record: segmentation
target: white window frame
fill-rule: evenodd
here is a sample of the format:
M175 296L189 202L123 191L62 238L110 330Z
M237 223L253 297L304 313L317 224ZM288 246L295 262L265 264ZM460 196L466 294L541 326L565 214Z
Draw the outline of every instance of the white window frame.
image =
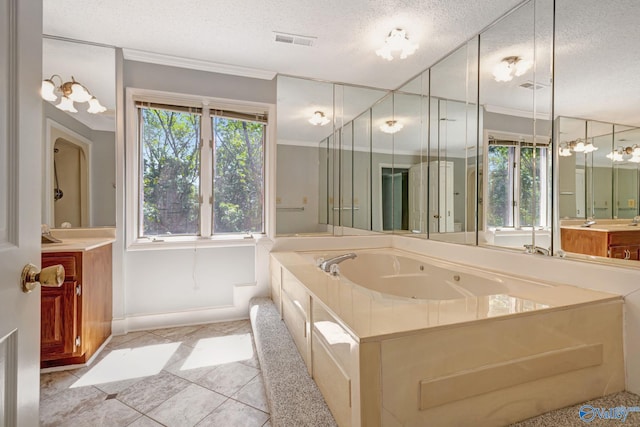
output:
M258 238L273 236L275 229L274 219L275 207L274 201L275 187L275 104L225 99L136 88L126 88L126 126L125 157L125 212L126 246L128 250L143 250L168 248L190 248L208 246L223 246L254 245ZM264 170L263 233L249 236L241 234L212 234L212 201L205 197L200 206L202 236L164 236L156 238L138 237L140 222L140 162L139 117L136 102L146 102L169 105L189 106L203 109L203 117L211 109L232 110L245 113L267 115L266 131L264 143ZM213 156L201 156L200 169L201 173L200 194L212 194L212 180L202 178L202 171L212 170ZM203 150L213 150L206 135L213 137L210 120L202 120Z
M550 148L547 144L548 140L541 136L536 138L536 148L546 148L545 158L543 162L540 166L541 173L540 180L540 193L538 203L536 207L542 225L533 226L533 228L549 229L550 225L549 216L547 212L547 196L550 183L550 178L547 173L550 160ZM503 229L530 230L532 226L520 224L520 217L519 213L520 205L520 193L521 173L520 156L521 144L513 144L515 165L510 165L513 182L510 187L512 200L511 213L514 225L510 226L497 227ZM498 135L498 139L502 139L516 141L523 139L523 143L531 143L534 138L530 135L524 135L498 131L491 131L489 130L484 132L486 144L484 144L484 167L483 187L485 192L488 192L489 158L488 154L489 146L489 135ZM484 205L484 229L495 229L496 227L487 224L487 212L488 206ZM483 196L483 200L489 200L488 193Z

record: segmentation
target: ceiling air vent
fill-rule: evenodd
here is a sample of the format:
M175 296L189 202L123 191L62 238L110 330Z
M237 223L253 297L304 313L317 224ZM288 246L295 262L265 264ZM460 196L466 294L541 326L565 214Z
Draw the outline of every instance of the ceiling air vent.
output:
M315 43L316 37L307 36L291 34L276 32L274 32L275 36L275 41L282 43L299 45L304 46L311 46Z
M538 90L549 87L549 85L545 85L540 83L533 83L535 82L529 80L520 85L519 86L523 88L534 90Z

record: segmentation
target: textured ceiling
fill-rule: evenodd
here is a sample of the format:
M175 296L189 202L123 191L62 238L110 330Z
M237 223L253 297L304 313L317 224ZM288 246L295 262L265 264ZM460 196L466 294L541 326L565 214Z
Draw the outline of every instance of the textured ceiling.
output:
M44 33L145 51L271 71L279 73L384 88L395 88L440 58L513 7L522 0L397 0L393 1L339 0L310 1L306 0L217 0L191 0L179 2L172 0L122 0L100 1L72 0L44 0ZM405 29L412 40L421 46L416 53L405 60L387 61L375 55L389 31L397 27ZM273 31L318 37L313 47L275 43Z
M520 0L493 0L321 1L206 1L170 2L166 0L113 1L44 0L44 33L145 51L271 71L284 74L384 88L395 88L432 64L517 4ZM640 126L640 4L639 0L618 0L614 3L597 0L556 0L555 81L554 116L577 117ZM553 0L537 0L520 8L482 34L480 50L480 104L507 113L531 115L534 103L540 118L551 114L551 89L546 87L534 92L519 86L528 81L549 85L551 77L551 24ZM278 88L278 116L279 132L293 126L285 139L318 141L325 136L327 126L314 128L306 123L308 111L316 108L328 111L334 102L341 104L350 117L378 94L362 90L364 98L355 97L356 90L340 99L323 83L313 82L305 90ZM433 95L461 100L478 89L465 81L465 76L476 74L474 48L471 44L437 64L432 73L431 90ZM405 60L386 61L373 54L388 31L395 26L403 27L420 46L416 54ZM501 58L513 55L536 59L536 66L524 75L506 83L496 83L491 76L492 68ZM313 47L280 44L273 41L273 30L318 37ZM399 97L395 112L414 125L420 121L401 102L412 102ZM394 111L382 111L388 103L381 103L373 119L384 122ZM92 91L113 85L113 81L87 83L90 77L81 77ZM76 55L68 54L70 70L79 79L84 65L72 63ZM416 81L403 88L410 92L420 90L420 82ZM64 71L44 69L46 76Z

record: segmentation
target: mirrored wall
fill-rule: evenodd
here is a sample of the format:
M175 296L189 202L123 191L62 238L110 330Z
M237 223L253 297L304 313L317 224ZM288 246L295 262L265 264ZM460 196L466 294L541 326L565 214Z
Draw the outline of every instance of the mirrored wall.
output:
M465 244L502 247L537 253L585 254L561 242L561 228L592 229L617 226L638 230L640 174L640 135L638 66L633 58L639 57L638 30L633 18L640 15L640 4L625 2L625 14L594 0L531 0L511 11L493 25L396 90L390 92L284 77L278 80L278 234L323 233L338 235L375 232L399 234ZM640 238L629 235L634 247L608 248L594 255L601 262L609 257L640 258ZM296 124L282 122L288 93L296 93ZM330 121L325 126L308 124L308 118L320 109ZM308 188L293 195L292 188L308 183ZM294 155L304 143L309 155ZM325 100L315 97L315 88L322 88ZM305 139L291 146L286 141ZM596 221L590 227L582 227L587 221ZM308 221L298 226L304 216Z
M44 122L43 159L44 163L42 205L42 222L54 228L63 226L86 227L115 226L115 170L116 53L114 48L57 39L43 38L43 79L51 80L56 87L73 80L81 83L107 110L96 113L88 112L88 102L76 102L71 111L64 111L59 108L62 92L58 89L54 89L55 101L43 100Z

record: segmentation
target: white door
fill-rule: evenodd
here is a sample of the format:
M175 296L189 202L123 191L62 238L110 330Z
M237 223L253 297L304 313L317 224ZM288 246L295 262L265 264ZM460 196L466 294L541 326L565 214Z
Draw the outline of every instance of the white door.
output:
M454 231L454 215L453 166L453 162L445 161L432 161L429 170L430 179L429 186L429 202L430 232L436 232L441 233Z
M41 79L42 47L41 31L42 25L42 2L35 0L0 0L0 427L35 426L39 425L39 374L40 288L28 294L22 292L19 280L23 266L29 262L40 266L41 171L42 143L42 102L38 93Z
M585 169L576 169L576 218L586 218L585 211L585 207L586 203L585 198L586 198L585 183Z

